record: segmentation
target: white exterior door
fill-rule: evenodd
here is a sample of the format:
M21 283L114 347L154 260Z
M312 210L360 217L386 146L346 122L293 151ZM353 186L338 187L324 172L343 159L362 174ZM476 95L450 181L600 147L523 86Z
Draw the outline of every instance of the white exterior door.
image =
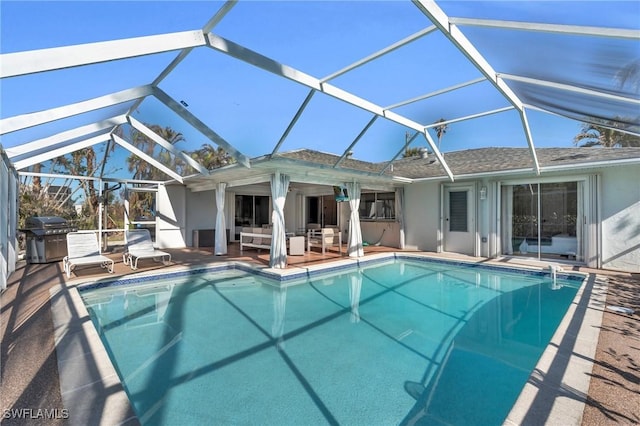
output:
M444 193L444 240L443 249L447 252L452 252L470 255L475 255L475 245L476 223L474 212L474 193L472 185L464 187L446 187Z

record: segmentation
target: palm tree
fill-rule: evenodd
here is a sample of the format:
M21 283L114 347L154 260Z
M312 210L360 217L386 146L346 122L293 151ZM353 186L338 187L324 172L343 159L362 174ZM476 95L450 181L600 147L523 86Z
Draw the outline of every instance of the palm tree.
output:
M622 89L628 84L632 92L636 93L640 92L640 59L636 59L623 67L616 73L615 78L617 80L619 88Z
M235 163L235 159L228 154L225 150L220 147L215 147L209 144L203 144L200 148L188 154L197 161L204 167L209 170Z
M446 124L441 124L433 128L436 130L436 135L438 139L438 150L440 150L440 147L442 138L448 129L448 125ZM442 118L435 122L438 123L443 123L447 121L443 118Z
M176 158L169 153L165 151L155 154L156 143L151 140L147 136L135 129L132 129L131 136L133 145L148 155L156 158L163 164L181 174L184 169L184 163L176 161ZM128 168L129 171L134 173L133 179L147 179L154 180L164 178L164 174L136 155L132 154L127 158ZM162 127L158 125L149 125L149 129L173 145L185 140L183 134L174 130L170 127Z
M630 134L617 131L610 127L605 127L590 123L582 123L580 133L574 137L574 145L582 147L592 147L596 146L609 147L640 147L640 137L635 136Z

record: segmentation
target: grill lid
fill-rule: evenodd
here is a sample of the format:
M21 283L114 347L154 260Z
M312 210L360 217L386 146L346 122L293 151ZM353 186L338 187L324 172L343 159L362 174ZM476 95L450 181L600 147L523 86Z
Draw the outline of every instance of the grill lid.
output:
M20 230L40 237L46 235L64 234L77 231L77 227L69 225L65 218L51 216L45 216L41 217L31 217L26 219L25 224L25 228Z
M25 224L27 229L47 229L67 227L67 223L66 219L60 217L50 216L45 216L41 217L33 217L27 218Z

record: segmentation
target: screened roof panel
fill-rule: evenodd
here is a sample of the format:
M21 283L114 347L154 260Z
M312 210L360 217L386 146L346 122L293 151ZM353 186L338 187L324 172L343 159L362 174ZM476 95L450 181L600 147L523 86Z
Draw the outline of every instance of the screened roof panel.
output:
M509 103L501 94L499 94L489 82L485 81L445 93L393 109L397 112L426 126L430 125L441 119L450 120L468 116L511 106Z
M584 88L592 88L627 96L637 95L637 87L622 79L625 70L637 63L640 58L637 41L621 39L552 33L530 32L513 30L478 28L464 28L465 33L497 72L567 84ZM518 55L513 55L513 51L519 51Z
M57 146L71 143L94 136L101 133L107 133L117 125L117 119L126 120L125 115L129 110L133 103L129 102L80 114L9 133L2 136L2 143L5 148L18 147L27 143L40 142L47 149L53 149Z
M115 144L111 144L102 177L113 179L153 181L163 181L172 180L173 178L157 168L152 166L143 159L133 154L121 146Z
M385 107L471 80L481 77L480 73L440 32L432 32L381 57L334 79L331 83ZM442 66L446 66L449 72L442 73ZM446 57L446 64L441 60Z
M568 92L550 87L544 87L518 82L513 86L524 102L536 105L565 116L581 121L595 122L604 124L608 121L621 123L616 127L631 132L640 133L640 104L625 102L610 98L604 98L586 93Z
M102 63L2 79L2 92L1 97L3 109L3 116L11 116L58 107L102 96L151 83L173 58L176 54L170 52L159 54Z
M507 146L527 148L527 143L518 114L515 110L508 111L464 121L449 124L441 140L440 149L445 155L446 160L446 152L485 147ZM432 138L437 144L437 139L435 129L430 129L429 131ZM565 142L562 146L568 146Z
M373 115L358 108L327 95L317 93L313 97L288 136L280 147L279 151L285 151L313 146L317 147L321 151L328 150L334 153L342 154L357 136Z
M450 17L463 17L481 19L491 19L547 23L570 25L636 29L640 26L638 19L640 12L640 3L635 1L619 0L572 1L574 0L552 1L497 1L444 1L438 2L439 7Z
M253 157L270 153L290 122L309 90L303 86L261 70L249 64L234 59L211 49L206 48L193 51L159 86L175 99L185 101L188 105L187 109L213 130L245 154ZM192 140L187 136L185 141L179 143L179 148L190 150L199 148L202 143L201 138ZM240 74L244 78L237 78Z
M110 40L116 38L120 39L191 30L202 28L208 19L215 14L223 2L181 1L164 1L160 3L152 1L74 1L65 8L64 2L54 1L1 1L3 19L0 28L2 53L23 51Z
M398 152L403 151L406 143L406 132L415 133L406 127L379 117L353 148L353 158L376 163L383 163L388 161L398 154ZM423 137L416 137L410 146L412 147L421 146L427 146Z
M185 140L174 141L175 148L191 152L204 145L223 148L248 167L248 158L270 153L290 125L290 132L278 152L305 147L341 155L361 136L352 150L356 159L384 163L403 149L407 132L421 131L439 119L466 121L451 122L442 143L442 151L487 146L571 146L581 122L557 117L564 116L579 120L597 119L606 126L620 126L637 133L640 126L640 2L520 2L444 1L436 3L417 1L257 2L0 2L0 42L4 63L0 103L3 147L10 148L125 113L135 105L131 118L149 126L156 125L181 133ZM112 42L107 56L98 44L91 50L76 46L69 57L31 50L112 40L126 40L127 46ZM116 145L108 163L111 176L133 177L125 164L129 152ZM57 120L16 131L6 130L11 123L29 121L50 107ZM149 153L172 166L176 154L157 144ZM71 131L65 141L55 139L55 147L81 147L81 137ZM496 108L525 105L528 121L523 122L518 110L495 113ZM80 109L87 102L98 109L67 118L66 112ZM53 72L39 70L37 62L45 58L55 64ZM138 105L121 92L149 95ZM40 145L18 159L45 153L48 145ZM426 146L425 138L419 135L410 146ZM168 73L155 89L150 86L166 69ZM336 73L358 63L365 64L336 77ZM208 23L212 23L211 35L199 32ZM174 67L166 68L178 57L182 60ZM526 139L526 128L531 128L532 140ZM585 34L600 30L602 37ZM547 24L560 24L566 27L543 27ZM446 33L456 27L463 33ZM301 106L314 93L305 109ZM189 31L183 39L177 32Z
M409 35L430 25L429 19L418 13L410 2L348 1L269 1L265 2L239 2L213 32L274 59L282 63L304 71L318 78L324 77Z
M21 171L36 172L51 174L57 174L78 176L97 177L99 176L102 163L107 148L107 142L103 142L88 148L71 152L52 159L40 162ZM91 150L91 154L87 153ZM66 166L62 165L66 162Z
M161 126L163 128L169 128L174 132L182 134L184 140L176 143L176 147L187 150L194 149L204 144L213 142L181 117L174 113L170 108L154 97L151 96L146 98L136 109L132 115L136 119L148 127L155 125Z

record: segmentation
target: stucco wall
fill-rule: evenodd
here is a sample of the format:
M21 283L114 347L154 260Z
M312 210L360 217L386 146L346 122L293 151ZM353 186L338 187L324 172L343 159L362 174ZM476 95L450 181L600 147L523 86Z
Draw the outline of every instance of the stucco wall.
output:
M437 240L438 226L440 218L440 211L439 202L440 198L439 191L440 184L437 182L427 182L409 185L405 187L405 240L407 249L413 249L429 251L437 251Z
M636 165L629 166L619 166L603 169L601 176L601 189L602 247L602 267L606 269L619 270L631 272L640 272L640 167Z
M217 211L215 197L215 190L197 192L193 192L186 190L186 244L193 247L193 230L206 230L215 229ZM225 220L227 229L232 229L234 222L234 207L235 193L230 191L225 191ZM229 239L233 240L233 234L231 231Z
M157 206L158 212L156 220L156 243L159 248L182 248L186 246L185 232L186 214L186 187L179 185L159 185L157 197Z
M381 245L389 247L399 247L399 222L382 222L384 221L374 222L361 221L361 227L363 242L366 242L370 244L374 244L378 243ZM346 234L343 238L343 242L347 243Z

